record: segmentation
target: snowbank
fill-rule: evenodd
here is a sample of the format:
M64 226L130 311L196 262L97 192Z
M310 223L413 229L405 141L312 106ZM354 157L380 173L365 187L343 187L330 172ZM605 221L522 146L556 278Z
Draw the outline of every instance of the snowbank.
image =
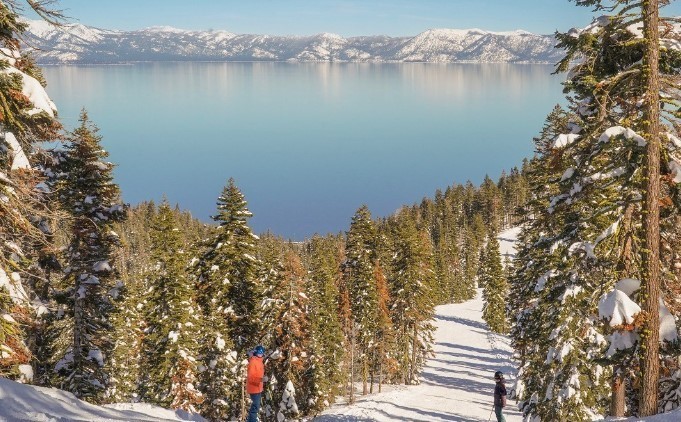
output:
M129 404L115 404L104 407L92 405L76 398L73 394L57 389L31 386L0 378L0 420L5 421L137 421L206 421L199 416L182 411L174 411L143 403Z

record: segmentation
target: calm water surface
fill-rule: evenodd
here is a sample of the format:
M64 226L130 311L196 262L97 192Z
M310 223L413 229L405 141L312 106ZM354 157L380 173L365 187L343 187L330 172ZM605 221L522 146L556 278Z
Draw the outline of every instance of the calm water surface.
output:
M99 128L111 161L117 164L115 176L122 189L125 201L134 204L147 199L160 200L163 195L207 222L215 212L215 201L229 177L235 178L255 216L250 222L256 232L269 231L298 240L320 233L345 231L356 208L366 203L375 216L384 216L434 193L435 189L469 180L478 185L487 173L496 181L502 170L517 166L532 153L532 137L537 135L553 105L563 101L560 83L564 76L554 76L551 65L472 64L327 64L259 63L149 63L119 66L58 66L45 68L49 94L56 103L63 123L70 129L76 125L80 108L85 107Z

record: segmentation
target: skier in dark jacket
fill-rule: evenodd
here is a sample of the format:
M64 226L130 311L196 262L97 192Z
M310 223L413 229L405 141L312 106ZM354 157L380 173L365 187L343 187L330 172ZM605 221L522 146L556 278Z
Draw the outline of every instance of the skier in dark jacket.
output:
M506 399L507 393L505 385L505 381L503 377L503 373L501 371L497 371L494 376L496 383L494 391L494 408L495 414L497 418L497 422L506 422L504 415L503 416L502 411L506 404Z

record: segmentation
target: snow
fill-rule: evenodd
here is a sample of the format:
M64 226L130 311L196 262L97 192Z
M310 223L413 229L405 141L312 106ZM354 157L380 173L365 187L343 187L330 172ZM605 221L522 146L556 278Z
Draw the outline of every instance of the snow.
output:
M11 66L4 69L0 69L0 73L11 73L20 75L23 83L22 92L33 104L34 108L28 111L29 116L40 112L46 112L50 117L54 117L56 109L56 107L38 80L22 72Z
M624 350L633 347L635 343L639 340L639 336L637 333L630 331L616 331L608 337L610 345L606 353L606 357L610 358L619 350Z
M73 394L57 389L31 386L0 378L0 420L9 421L170 421L205 421L200 416L187 413L183 411L174 411L143 403L110 405L102 407L93 405L77 399Z
M616 283L615 288L623 292L629 296L633 295L636 291L640 289L641 281L637 279L625 278L620 280Z
M14 170L22 168L26 169L30 169L30 163L21 146L12 132L6 132L5 135L5 140L10 147L12 151L13 156L11 169Z
M215 343L218 350L223 350L225 347L226 343L224 339L219 335L218 335Z
M23 364L22 364L18 366L18 367L20 375L20 381L25 383L28 382L32 382L34 375L33 369L31 365Z
M351 405L339 404L332 407L313 420L317 422L364 421L486 421L490 418L493 405L494 371L501 370L506 375L508 392L514 389L515 370L511 358L512 351L507 337L491 333L482 319L482 306L481 289L476 298L465 303L437 306L435 324L437 328L434 346L435 356L429 360L421 376L420 385L410 386L383 386L383 393L364 396L357 395L357 401ZM504 414L508 422L520 422L523 416L515 409L513 400L509 399Z
M108 261L97 261L93 266L93 271L98 272L106 272L111 271L111 267Z
M517 241L518 236L522 228L518 226L507 229L499 233L497 237L499 244L500 253L502 260L502 264L506 258L514 259L516 255L516 249L515 245Z
M608 237L612 235L616 232L619 225L619 220L613 223L598 236L595 242L595 245L597 245L603 240Z
M671 160L668 165L669 165L670 170L673 177L673 179L672 179L674 183L681 183L681 164L675 160Z
M563 148L571 144L576 141L579 137L579 135L577 134L572 133L570 134L561 134L557 136L553 143L552 147L555 148Z
M574 173L575 169L571 167L565 171L560 180L561 182L566 180L572 177Z
M596 245L590 242L576 242L567 249L572 254L576 253L577 251L581 250L585 251L587 258L592 259L596 259L596 254L595 256L594 250Z
M634 316L639 313L641 309L638 304L631 300L627 294L619 290L616 289L611 292L604 295L600 299L598 307L599 311L599 318L609 320L609 325L613 327L622 326L626 321L626 324L632 324L634 320Z
M534 289L535 293L543 290L547 281L552 277L559 274L554 270L550 270L538 278Z
M676 326L675 318L669 311L662 300L661 298L659 301L659 316L660 320L659 337L659 341L674 341L678 339L678 332Z
M5 288L14 302L19 302L28 300L28 296L23 288L19 275L16 273L12 273L9 277L5 271L1 266L0 268L0 289Z
M102 367L104 366L104 357L101 351L97 349L91 349L88 354L88 358L98 363L99 366Z
M666 133L666 134L668 138L676 148L681 148L681 140L673 134L669 133Z
M620 126L614 126L605 130L603 134L599 137L599 142L608 142L611 138L619 136L624 136L628 140L632 140L636 141L638 146L642 147L646 145L646 140L641 136L635 132L631 129Z

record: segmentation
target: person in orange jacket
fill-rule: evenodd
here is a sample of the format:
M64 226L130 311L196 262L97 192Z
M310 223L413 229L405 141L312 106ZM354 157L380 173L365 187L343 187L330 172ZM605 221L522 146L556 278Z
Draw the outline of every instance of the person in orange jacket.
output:
M262 345L258 345L253 351L248 363L247 372L247 381L246 389L252 401L251 406L249 410L247 422L257 422L257 418L260 407L263 389L264 367L264 360L265 350Z

